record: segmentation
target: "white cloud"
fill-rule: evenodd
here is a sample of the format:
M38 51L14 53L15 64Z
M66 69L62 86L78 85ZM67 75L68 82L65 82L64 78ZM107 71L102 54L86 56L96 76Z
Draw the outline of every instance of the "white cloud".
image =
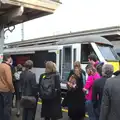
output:
M24 24L24 38L26 39L30 39L37 38L43 36L58 34L73 31L80 31L93 29L106 27L115 26L120 24L120 19L119 15L120 7L119 8L120 1L118 0L62 0L63 4L57 9L53 15L46 16L42 18L36 19L32 21L30 21ZM7 42L10 41L14 41L19 40L21 39L20 34L21 36L20 29L21 28L16 28L16 29L11 36L10 33Z

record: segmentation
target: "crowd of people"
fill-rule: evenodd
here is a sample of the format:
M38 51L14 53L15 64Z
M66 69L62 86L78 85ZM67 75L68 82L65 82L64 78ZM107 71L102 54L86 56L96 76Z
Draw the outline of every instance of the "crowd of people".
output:
M88 56L88 63L89 63L86 67L86 72L83 70L79 61L74 62L74 69L70 71L67 81L67 86L68 90L65 97L62 102L61 95L61 89L60 85L61 77L59 73L56 69L56 64L50 60L45 63L45 72L41 74L40 72L39 84L36 83L36 75L32 72L33 64L32 60L27 60L23 67L20 63L13 69L12 65L13 63L12 59L10 55L3 55L3 61L0 65L0 120L11 120L11 111L14 95L16 96L16 116L18 117L22 114L22 120L35 120L38 99L41 98L42 102L41 113L41 118L44 118L44 120L57 120L62 118L62 107L67 107L68 111L68 115L71 120L84 120L85 114L87 113L89 117L89 120L119 120L120 116L119 108L120 104L120 94L119 96L120 89L119 85L120 83L120 79L119 81L120 76L119 72L113 73L114 70L112 64L105 64L99 61L95 55L92 54ZM22 113L20 112L22 107ZM114 78L113 76L114 73Z

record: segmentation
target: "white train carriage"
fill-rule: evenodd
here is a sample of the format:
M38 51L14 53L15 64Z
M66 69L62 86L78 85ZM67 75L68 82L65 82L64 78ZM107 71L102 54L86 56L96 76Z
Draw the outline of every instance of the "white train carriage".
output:
M12 55L14 62L15 65L20 63L22 64L28 59L29 59L33 60L34 64L34 66L33 71L36 73L37 81L39 81L39 75L45 71L45 64L44 66L45 61L51 60L56 63L57 67L57 70L60 72L62 80L61 83L61 87L63 91L67 89L65 84L69 73L72 68L73 70L73 63L76 61L80 61L83 69L84 69L88 62L88 55L92 53L97 55L98 59L101 61L105 62L109 62L114 65L115 71L119 69L119 58L113 48L113 45L106 39L102 37L98 36L85 36L83 37L79 36L75 36L74 34L72 35L63 36L61 35L52 37L48 37L35 40L20 42L15 43L7 44L8 48L4 49L4 53L9 53Z

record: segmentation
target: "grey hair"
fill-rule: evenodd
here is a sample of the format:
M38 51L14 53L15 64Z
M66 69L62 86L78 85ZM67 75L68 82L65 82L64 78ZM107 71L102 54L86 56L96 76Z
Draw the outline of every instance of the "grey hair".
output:
M29 70L30 69L32 69L33 65L33 61L29 60L26 61L24 67L25 65L25 68Z
M113 65L109 64L104 64L102 68L102 76L105 77L109 78L113 75L113 71L114 71Z

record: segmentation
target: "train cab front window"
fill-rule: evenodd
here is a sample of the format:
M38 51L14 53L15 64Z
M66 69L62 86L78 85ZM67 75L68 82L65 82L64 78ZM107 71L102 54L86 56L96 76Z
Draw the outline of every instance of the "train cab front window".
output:
M114 50L112 46L105 45L101 45L97 44L98 47L102 55L105 59L105 60L110 61L114 61L119 60L119 58L117 54Z
M81 63L83 64L87 64L88 62L88 56L91 54L95 54L97 56L94 50L91 45L92 44L81 44Z

